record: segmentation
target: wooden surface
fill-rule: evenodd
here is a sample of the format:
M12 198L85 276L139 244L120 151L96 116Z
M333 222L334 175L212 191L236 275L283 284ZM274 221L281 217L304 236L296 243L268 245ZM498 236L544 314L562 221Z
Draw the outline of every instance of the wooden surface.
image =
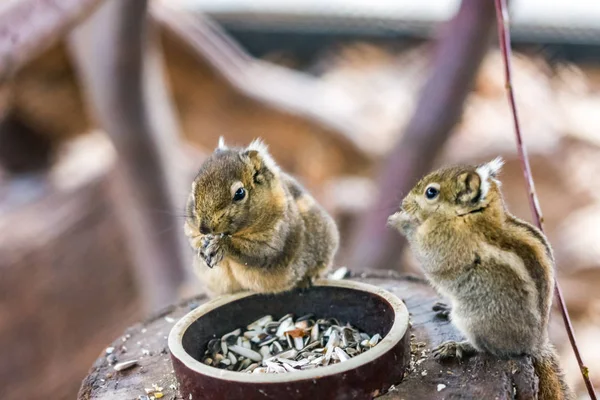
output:
M412 342L414 361L413 367L404 380L378 399L384 400L419 399L535 399L537 383L530 360L526 358L511 360L499 360L483 355L474 357L462 363L448 362L441 364L431 358L430 349L445 340L460 339L460 335L449 322L439 318L430 308L440 300L432 289L421 279L408 276L401 276L388 270L351 276L356 280L385 288L404 300L411 314L412 332L415 336ZM173 374L167 347L167 336L174 322L206 299L201 297L170 308L148 321L132 327L112 343L115 348L114 353L120 362L135 359L139 361L139 365L127 371L115 372L109 364L103 351L82 383L78 400L103 400L136 399L154 384L163 388L164 399L173 400L181 399L176 389L177 383Z

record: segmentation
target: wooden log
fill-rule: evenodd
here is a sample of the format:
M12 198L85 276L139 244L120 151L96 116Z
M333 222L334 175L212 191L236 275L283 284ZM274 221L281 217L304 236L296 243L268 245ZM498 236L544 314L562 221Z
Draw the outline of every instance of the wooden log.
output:
M8 208L4 201L0 210L0 346L2 353L0 360L0 391L3 399L15 400L72 399L76 395L80 380L107 336L112 337L141 316L138 295L134 282L131 261L124 243L124 233L115 209L111 191L111 173L114 162L111 148L106 139L98 141L96 136L88 136L61 155L54 169L45 177L46 181L41 197L26 204L13 204ZM5 190L21 186L6 180L1 187Z
M184 239L181 221L176 215L181 214L188 185L184 185L180 171L182 158L177 124L165 84L157 38L147 20L147 0L106 2L85 23L80 25L69 38L69 43L89 104L103 129L109 134L117 152L122 189L125 194L118 202L119 210L128 230L128 244L133 251L138 269L138 280L145 286L143 304L152 313L177 299L179 286L185 279L184 255L189 249Z
M88 14L93 8L99 4L100 0L24 0L3 2L0 8L0 48L0 82L9 77L34 57L58 42L69 29Z
M537 382L530 359L525 357L512 360L500 360L484 355L479 355L461 363L451 362L441 364L431 358L429 350L444 341L460 339L459 333L449 322L438 318L430 307L440 299L429 285L422 279L410 276L403 276L391 271L380 271L353 275L351 279L383 287L403 299L411 312L412 332L415 336L412 342L414 361L414 367L404 380L379 398L385 400L416 399L424 400L433 399L532 399L536 396ZM129 328L124 335L113 342L115 354L119 361L138 360L138 366L122 372L115 372L102 352L83 382L78 396L78 400L106 400L133 399L145 394L144 388L152 388L153 383L163 388L164 399L182 399L177 390L177 383L173 373L167 347L167 336L174 322L200 303L206 301L206 297L200 297L169 308L145 322ZM123 353L122 346L127 346L127 351Z

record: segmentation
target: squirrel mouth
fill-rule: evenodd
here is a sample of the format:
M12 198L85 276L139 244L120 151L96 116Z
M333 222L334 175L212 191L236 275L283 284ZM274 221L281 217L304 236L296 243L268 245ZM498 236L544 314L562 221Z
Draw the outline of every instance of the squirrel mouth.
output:
M399 211L393 214L388 218L387 223L388 226L398 229L401 232L405 233L413 227L419 225L418 219L413 215L409 213L405 210L402 207Z

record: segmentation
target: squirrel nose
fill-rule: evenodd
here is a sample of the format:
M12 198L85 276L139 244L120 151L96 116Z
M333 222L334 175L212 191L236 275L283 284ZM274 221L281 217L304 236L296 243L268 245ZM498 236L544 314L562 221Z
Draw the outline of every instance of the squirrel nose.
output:
M206 223L202 223L200 227L200 233L203 234L210 234L212 231L207 225Z

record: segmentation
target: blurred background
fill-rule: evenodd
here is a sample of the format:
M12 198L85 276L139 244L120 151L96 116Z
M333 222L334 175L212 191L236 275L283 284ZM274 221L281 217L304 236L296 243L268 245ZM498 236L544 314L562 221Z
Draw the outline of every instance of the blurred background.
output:
M258 136L264 139L283 168L296 176L337 219L343 241L335 264L355 270L386 269L421 274L401 236L385 227L385 221L418 178L438 166L454 163L479 163L501 155L507 161L501 177L508 206L518 217L532 221L506 96L502 58L498 49L493 1L473 0L380 0L372 3L355 0L186 0L144 1L56 0L52 9L39 0L6 1L0 8L0 239L0 391L3 399L73 399L92 361L128 326L177 301L201 291L191 271L191 253L183 236L183 208L195 171L223 135L229 144L245 145ZM548 234L556 253L558 273L580 346L596 386L600 386L600 153L600 2L589 0L515 0L510 2L513 46L513 70L518 109ZM557 309L551 322L551 338L559 349L571 383L582 395L585 391Z

